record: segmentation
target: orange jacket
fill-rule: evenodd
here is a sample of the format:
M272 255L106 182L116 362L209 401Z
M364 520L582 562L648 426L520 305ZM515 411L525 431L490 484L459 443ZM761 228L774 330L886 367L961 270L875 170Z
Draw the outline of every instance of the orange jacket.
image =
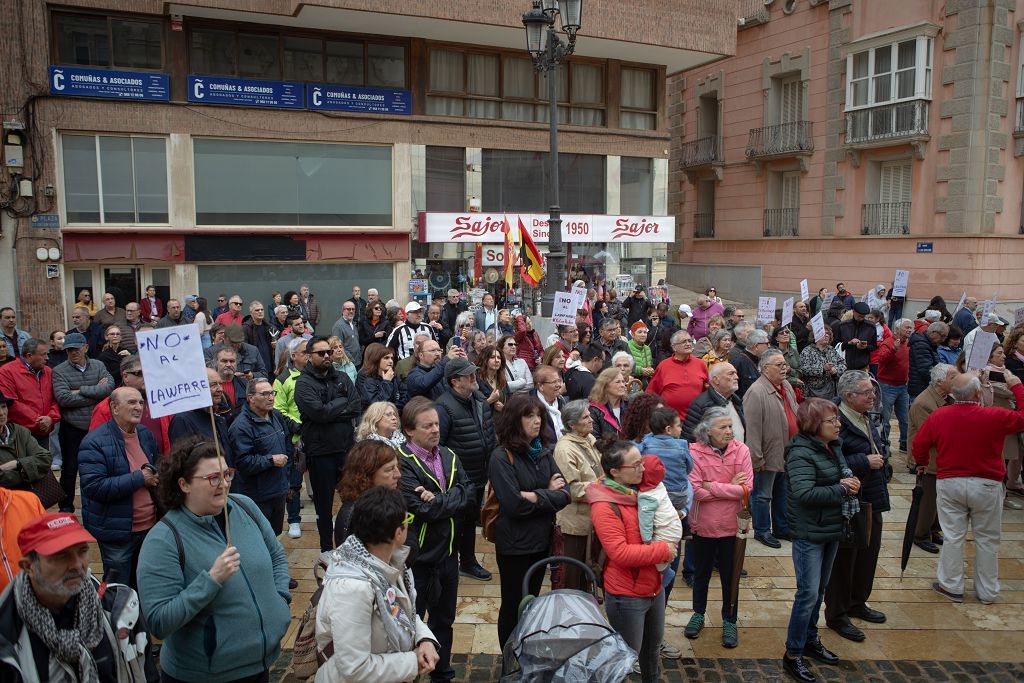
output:
M0 574L0 591L1 593L20 570L18 563L22 556L17 540L18 533L28 522L45 513L37 496L31 491L12 490L0 487L0 559L3 565L3 570Z

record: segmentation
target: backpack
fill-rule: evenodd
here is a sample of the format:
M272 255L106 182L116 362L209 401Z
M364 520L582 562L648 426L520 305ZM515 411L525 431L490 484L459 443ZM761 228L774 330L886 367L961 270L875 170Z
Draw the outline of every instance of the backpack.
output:
M480 514L480 518L482 527L481 534L485 540L494 543L496 539L496 523L499 511L499 502L497 497L489 480L485 487L484 498L484 503ZM509 463L513 463L513 455L505 448Z
M603 576L604 568L607 562L607 555L603 548L595 529L592 529L588 538L585 556L585 562L592 570L597 580L594 590L595 594L598 595L598 602L603 604ZM621 520L622 516L621 510L617 504L613 502L608 502L614 514ZM600 589L601 595L597 594Z
M316 641L316 618L318 605L323 589L323 582L330 556L333 551L326 551L320 555L313 568L314 577L318 587L311 596L308 604L300 620L293 648L293 656L291 666L293 672L296 677L303 680L315 675L319 667L333 655L333 643L328 646L329 651L319 652Z

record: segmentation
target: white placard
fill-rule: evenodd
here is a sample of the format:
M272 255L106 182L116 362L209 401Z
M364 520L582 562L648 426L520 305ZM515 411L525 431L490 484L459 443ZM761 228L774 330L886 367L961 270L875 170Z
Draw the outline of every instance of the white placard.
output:
M551 322L557 325L576 325L576 298L572 292L555 292Z
M575 306L577 310L583 308L586 300L586 296L587 290L585 287L573 287L571 291L575 299L576 303Z
M147 400L151 417L156 418L211 406L212 401L198 325L194 323L146 331L140 331L136 334L140 360L145 377Z
M995 294L992 299L986 300L983 304L982 312L981 317L981 324L984 325L989 315L994 311L994 307L996 304L996 299Z
M758 323L770 322L775 320L776 301L776 297L759 297L758 310L758 315L757 317Z
M810 297L809 292L809 284L807 279L800 280L800 289L801 301L805 302L809 301Z
M825 296L822 302L822 306L820 310L827 312L830 308L837 294L833 293L826 292Z
M965 303L966 297L966 291L964 291L961 296L957 305L953 313L954 317L958 311L963 308Z
M814 338L816 342L821 340L825 335L825 326L823 314L820 312L811 318L811 322Z
M794 300L791 296L783 302L782 311L781 326L787 326L793 321Z
M892 296L897 297L906 297L909 281L910 271L904 270L897 270L893 282L893 287Z
M1014 327L1024 323L1024 307L1016 309L1014 317Z
M982 369L987 366L994 344L998 341L997 334L979 330L975 334L968 359L967 369Z

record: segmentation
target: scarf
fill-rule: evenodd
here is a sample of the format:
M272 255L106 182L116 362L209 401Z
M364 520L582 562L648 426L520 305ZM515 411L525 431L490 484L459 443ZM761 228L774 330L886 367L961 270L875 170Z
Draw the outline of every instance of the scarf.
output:
M97 668L90 651L98 645L103 635L103 612L98 593L93 589L90 577L84 580L88 583L77 596L75 627L71 629L58 629L51 611L38 601L26 573L21 571L13 580L13 589L17 610L29 630L40 638L54 657L60 662L77 671L79 683L99 683Z
M368 581L374 593L374 610L382 621L387 639L389 652L411 652L414 646L415 634L415 614L410 611L412 605L403 606L394 588L379 567L380 560L369 553L361 541L355 535L350 535L332 555L333 562L327 578L333 576ZM399 585L411 599L414 583L411 570L403 566L394 567L399 570Z
M636 490L629 488L617 482L613 479L607 476L604 481L605 485L618 492L627 495L636 496L637 492Z
M543 446L540 437L535 437L530 443L527 448L527 455L532 463L536 464L537 461L540 455L543 450Z

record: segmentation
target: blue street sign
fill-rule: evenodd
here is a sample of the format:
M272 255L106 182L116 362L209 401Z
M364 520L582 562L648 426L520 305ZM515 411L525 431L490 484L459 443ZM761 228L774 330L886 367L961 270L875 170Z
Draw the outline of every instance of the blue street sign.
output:
M325 84L309 84L307 88L307 99L306 106L311 110L322 110L398 114L411 114L411 92L407 90L356 87Z
M916 253L933 253L933 242L916 242Z
M300 109L304 107L304 88L302 83L262 80L243 79L215 76L199 76L189 75L188 80L188 101L198 103Z
M59 216L58 214L36 214L31 217L31 223L33 228L44 229L59 229L60 225Z
M169 101L169 78L167 74L147 72L124 71L51 65L49 69L50 95L150 101Z

